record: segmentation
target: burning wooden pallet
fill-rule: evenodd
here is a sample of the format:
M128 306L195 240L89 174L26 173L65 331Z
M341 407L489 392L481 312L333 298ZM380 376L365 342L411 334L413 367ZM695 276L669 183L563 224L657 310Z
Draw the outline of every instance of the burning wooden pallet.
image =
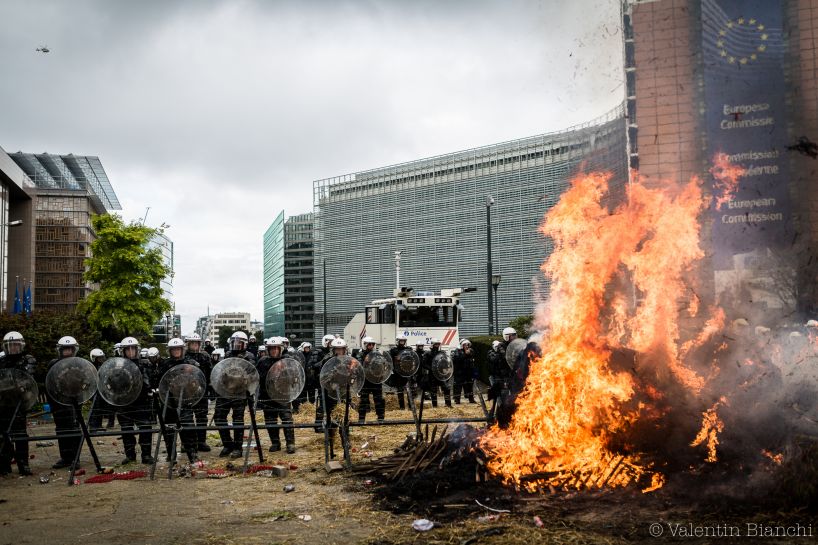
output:
M607 486L614 487L622 487L637 483L647 477L649 482L654 474L632 463L624 455L615 455L608 458L605 463L597 466L569 471L555 471L534 473L522 476L519 480L519 487L529 490L548 490L552 491L561 490L600 489Z
M448 427L444 427L438 438L438 427L434 426L430 434L428 425L426 425L424 433L418 438L408 437L406 442L398 449L395 454L357 465L352 468L352 472L361 475L380 475L388 481L399 481L406 476L426 469L435 464L439 463L447 451L448 442L446 432Z

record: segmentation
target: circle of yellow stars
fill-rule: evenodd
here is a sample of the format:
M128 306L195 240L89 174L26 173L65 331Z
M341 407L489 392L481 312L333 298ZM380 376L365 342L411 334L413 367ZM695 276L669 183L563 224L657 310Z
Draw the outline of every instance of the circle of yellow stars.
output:
M752 61L757 60L759 54L763 53L767 47L765 43L768 39L769 35L765 30L765 25L760 23L755 18L747 19L742 17L735 20L728 20L725 25L719 32L719 37L716 44L719 49L719 55L723 58L730 64L736 64L745 65ZM743 28L756 31L761 42L756 48L756 51L747 56L738 57L729 53L725 45L728 30Z

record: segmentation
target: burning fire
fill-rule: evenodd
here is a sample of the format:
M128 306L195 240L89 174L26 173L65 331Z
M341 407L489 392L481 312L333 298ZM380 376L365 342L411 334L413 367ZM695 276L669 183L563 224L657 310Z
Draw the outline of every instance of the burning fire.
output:
M699 216L710 204L696 178L681 186L666 182L648 184L637 175L627 190L625 201L612 212L607 208L610 174L593 173L576 177L558 204L549 211L540 231L554 241L554 251L541 268L552 280L550 301L537 309L536 323L548 324L548 332L541 342L542 356L531 360L526 384L515 400L517 407L508 428L492 427L482 440L482 446L490 456L489 470L519 487L534 490L624 486L635 482L645 493L663 486L665 478L640 446L637 428L661 434L663 420L678 391L697 397L717 370L704 375L689 363L695 350L713 338L724 327L725 315L720 309L704 308L689 286L691 270L702 255ZM701 432L686 439L688 445L707 444L708 460L716 458L717 436L724 426L716 413L720 401L705 412ZM725 200L733 193L740 170L730 166L726 156L717 156L714 173ZM693 317L707 311L701 329L683 341L679 316ZM638 354L622 364L623 355Z

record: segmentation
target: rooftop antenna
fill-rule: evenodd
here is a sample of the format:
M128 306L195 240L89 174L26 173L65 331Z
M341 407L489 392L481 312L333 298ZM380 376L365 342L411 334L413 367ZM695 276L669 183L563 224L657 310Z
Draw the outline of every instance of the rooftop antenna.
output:
M145 215L144 216L142 220L142 224L145 225L146 219L149 211L151 207L149 205L146 209Z

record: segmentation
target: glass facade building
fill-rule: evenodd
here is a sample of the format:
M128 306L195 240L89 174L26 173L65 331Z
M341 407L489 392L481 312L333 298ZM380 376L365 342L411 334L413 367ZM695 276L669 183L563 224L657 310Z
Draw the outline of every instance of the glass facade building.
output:
M284 223L284 297L285 333L291 340L291 344L296 345L301 342L313 342L314 324L313 239L314 222L312 212L289 217Z
M265 233L263 239L263 291L264 313L264 332L265 338L273 336L285 336L284 285L285 281L284 268L284 212L282 211L272 223Z
M497 297L500 329L516 316L532 314L536 297L548 296L549 283L539 269L552 246L537 230L546 212L556 203L574 175L581 171L612 171L615 194L622 196L628 179L627 135L623 105L600 118L570 129L358 173L318 180L313 183L315 226L315 339L323 335L324 305L324 266L326 270L326 313L328 333L340 334L351 318L373 299L390 296L395 286L394 251L401 251L401 285L424 291L437 291L442 288L475 287L477 291L463 296L461 337L488 333L487 266L487 198L492 196L491 221L493 274L501 276Z
M95 287L84 281L82 277L85 269L84 260L90 256L90 244L96 238L90 223L91 216L122 209L98 156L91 157L68 155L36 154L17 152L8 155L26 174L34 184L34 217L35 231L33 302L38 309L71 310Z

